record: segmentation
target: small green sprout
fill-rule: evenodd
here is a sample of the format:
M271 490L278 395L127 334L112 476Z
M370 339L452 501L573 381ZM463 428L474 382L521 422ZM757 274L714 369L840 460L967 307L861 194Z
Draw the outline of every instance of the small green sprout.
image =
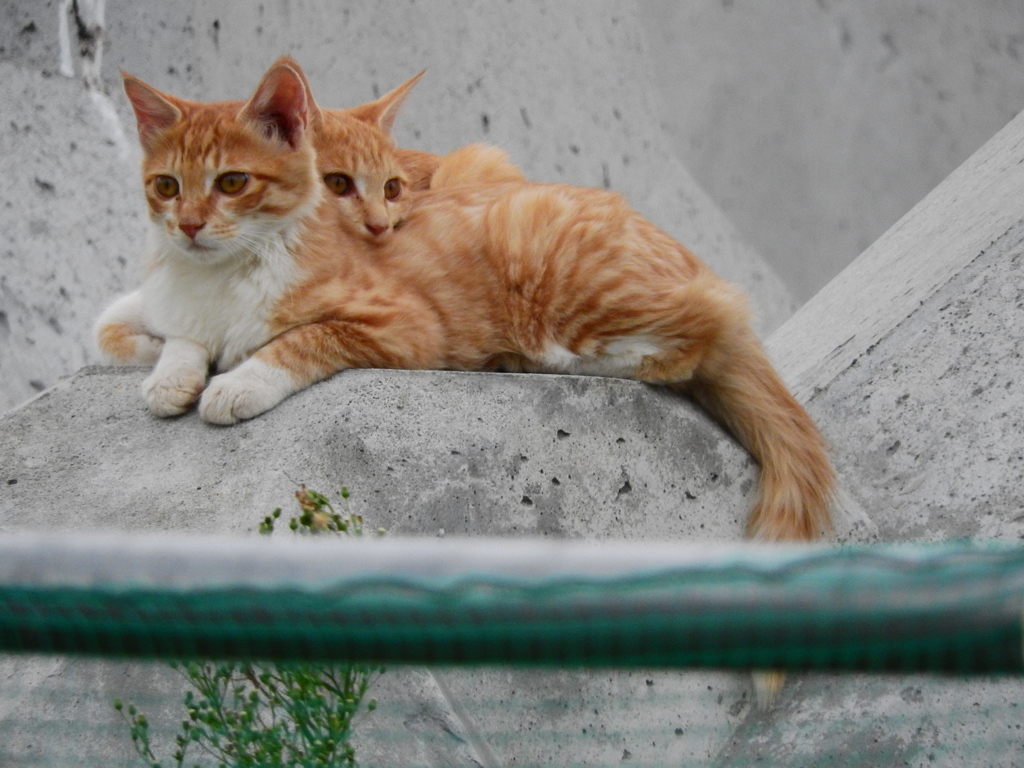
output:
M360 711L373 712L378 706L375 698L363 705L363 698L383 668L352 664L268 663L192 661L171 664L184 678L188 687L183 698L185 712L168 765L177 768L200 767L188 757L193 754L222 768L254 768L268 766L356 766L355 749L350 743L353 726ZM340 493L345 514L337 513L326 496L303 486L295 493L300 513L288 521L290 530L306 535L363 535L363 518L349 511L349 490L343 486ZM166 768L153 750L148 719L132 704L116 699L112 706L126 720L134 749L148 768ZM271 535L283 511L278 507L257 526L260 534Z

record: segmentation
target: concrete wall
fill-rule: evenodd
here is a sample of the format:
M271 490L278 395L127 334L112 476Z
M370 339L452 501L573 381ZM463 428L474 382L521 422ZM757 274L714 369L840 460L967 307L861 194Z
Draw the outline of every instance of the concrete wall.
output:
M767 257L802 302L810 297L1024 107L1024 6L1014 0L869 0L774 0L768 4L744 0L646 0L640 5L649 47L659 66L652 71L663 97L663 120L678 156L752 244Z
M68 3L38 0L0 0L0 103L5 104L0 139L0 170L8 181L0 221L0 410L8 408L95 358L89 328L105 301L135 282L144 223L133 118L119 85L117 70L122 68L170 92L197 99L246 98L266 67L283 52L293 53L306 69L321 104L343 107L368 101L426 67L429 72L407 103L396 130L400 143L440 153L479 139L502 145L532 178L614 188L728 277L753 292L762 330L771 330L789 315L794 305L782 283L741 238L676 160L655 116L657 95L651 82L636 6L623 2L439 2L378 5L358 2L237 2L143 3L119 0Z

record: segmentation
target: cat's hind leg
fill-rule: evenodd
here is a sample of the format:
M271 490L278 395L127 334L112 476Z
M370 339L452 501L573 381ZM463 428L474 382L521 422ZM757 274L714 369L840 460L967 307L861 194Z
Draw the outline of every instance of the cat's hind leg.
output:
M97 347L106 362L117 364L146 366L155 364L159 358L165 341L150 332L145 326L141 293L137 290L121 296L105 309L95 324L94 330Z

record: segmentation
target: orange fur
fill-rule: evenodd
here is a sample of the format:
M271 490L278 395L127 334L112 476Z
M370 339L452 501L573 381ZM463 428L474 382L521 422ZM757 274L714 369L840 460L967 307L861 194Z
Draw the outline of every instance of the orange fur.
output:
M130 321L126 322L110 322L102 324L97 330L97 346L107 359L114 362L131 363L142 365L153 365L158 358L162 341L150 335L141 323Z
M746 302L739 290L717 277L693 254L627 206L619 196L598 190L526 183L518 169L497 149L475 144L447 155L434 171L430 193L418 194L400 232L372 257L398 281L397 292L417 296L419 327L428 327L435 346L438 332L448 341L430 355L431 343L420 339L415 357L393 352L379 360L392 367L479 367L515 365L526 370L604 370L687 391L736 436L762 467L761 490L748 521L748 535L769 541L814 539L831 529L829 506L835 482L825 443L812 420L787 390L752 331ZM320 125L315 141L320 169L355 163L361 148L348 143L338 121ZM618 371L608 351L634 337L650 339L659 350ZM572 358L552 360L555 349L565 350Z
M257 116L259 91L249 103L237 101L206 103L193 102L156 91L130 75L123 74L125 88L138 117L140 137L144 151L142 167L144 187L152 221L162 223L169 238L179 238L195 225L210 235L232 236L241 222L258 217L277 217L289 214L306 202L316 182L311 164L313 155L308 142L289 154L279 151L280 142L291 144L306 125L289 125L287 119L270 113L271 118ZM250 173L248 182L239 194L225 195L211 188L209 176L244 168L258 168L258 172ZM157 180L170 175L176 178L181 188L180 194L169 198L158 193ZM291 98L305 98L295 91L285 95Z
M762 491L749 520L749 534L763 540L808 540L828 530L832 474L824 443L811 419L786 390L750 328L744 296L672 239L652 227L614 194L598 190L514 182L484 186L467 186L421 194L395 237L372 253L372 259L332 237L307 254L317 301L313 316L332 304L330 328L310 324L308 297L300 290L283 306L276 323L301 329L278 337L273 355L274 364L308 368L309 382L345 367L489 369L515 361L521 370L603 372L675 387L691 394L735 435L762 466ZM647 339L659 349L636 360L615 361L612 349L635 337ZM554 350L565 350L568 360L557 359Z
M430 187L432 178L442 158L438 155L418 150L396 147L390 135L398 112L408 95L425 72L421 72L415 76L375 101L347 109L323 109L313 106L311 118L315 130L319 130L323 121L340 120L333 137L339 141L352 140L344 134L343 125L347 118L352 118L357 122L371 125L379 129L373 142L383 141L404 173L409 189L422 190ZM274 66L288 66L298 74L310 104L315 105L311 87L303 70L291 56L283 56L276 61Z
M479 143L465 146L454 151L442 159L438 157L428 186L435 189L470 184L490 184L509 181L526 181L521 170L511 162L504 151L496 147Z
M399 164L403 169L408 179L409 188L413 190L423 190L430 187L432 178L440 163L441 157L435 154L412 149L396 147L395 154Z
M375 123L368 123L352 117L342 110L325 110L313 121L317 135L330 135L334 141L354 149L344 164L318 163L318 172L322 179L331 174L343 175L351 179L354 184L344 196L333 194L336 210L344 215L344 222L351 234L357 234L366 241L377 242L390 236L396 226L400 226L408 211L410 178L398 160L393 143L389 135L382 133ZM398 181L401 191L397 198L389 201L385 195L385 185L392 180ZM374 224L379 228L375 231L367 228Z

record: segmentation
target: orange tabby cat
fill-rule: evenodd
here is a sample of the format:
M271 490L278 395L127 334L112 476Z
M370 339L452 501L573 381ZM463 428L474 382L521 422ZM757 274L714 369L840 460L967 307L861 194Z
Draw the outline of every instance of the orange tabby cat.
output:
M507 369L630 377L687 391L737 436L762 466L761 491L747 526L751 536L767 540L812 539L828 528L833 475L822 439L807 414L786 390L750 328L744 295L609 191L525 182L497 149L469 146L441 160L433 174L437 189L413 193L381 117L318 110L297 65L286 60L271 67L249 102L203 104L177 99L126 76L125 86L136 113L145 156L143 170L154 233L149 272L135 299L121 299L151 336L165 339L158 362L143 387L151 409L160 416L182 413L198 400L200 417L220 425L254 417L314 382L351 367L476 370ZM477 183L473 167L510 179ZM210 365L221 371L206 383ZM116 326L118 310L106 316Z
M104 358L115 364L152 365L159 359L165 340L146 324L143 309L144 293L140 290L122 296L102 313L95 326L97 345ZM349 110L318 110L310 117L316 121L346 114L374 125L384 134L389 135L399 107L423 72L379 99ZM427 189L441 159L437 154L395 147L389 140L384 142L386 151L398 159L401 188ZM140 137L145 150L150 134L148 118L158 119L165 106L161 101L149 99L150 87L125 73L124 78L125 89L139 116ZM385 236L391 231L391 222L385 210L387 205L382 194L376 202L368 201L358 213L369 242ZM205 105L205 120L209 119L215 114L236 116L245 104L241 100ZM160 93L164 101L183 115L190 114L199 119L198 104ZM148 256L159 264L162 260L158 253L167 244L162 235L152 233ZM153 224L159 221L160 195L147 190ZM310 92L303 72L290 58L284 57L278 64L292 63L308 96ZM210 190L215 197L220 190ZM273 147L265 148L273 154ZM366 205L374 205L372 212Z
M500 369L622 376L670 386L688 392L739 439L762 466L761 495L749 519L748 534L764 540L813 539L831 527L828 508L834 479L823 441L811 419L785 388L751 329L745 297L678 243L634 212L617 194L592 189L528 183L500 149L472 144L442 158L432 176L430 193L413 195L393 239L381 245L373 258L392 275L401 274L402 295L436 305L419 316L435 325L416 349L431 349L430 363L403 347L390 354L383 346L390 333L370 334L364 341L380 367L439 367L477 370ZM374 120L354 120L352 111L319 110L321 117L314 120L318 170L325 178L357 166L374 139ZM258 355L284 366L303 360L304 340L284 340ZM350 320L362 299L345 288L345 278L339 277L326 289ZM348 227L358 228L358 218L344 196L332 196ZM340 328L329 336L338 341L337 353L343 360L348 342ZM317 349L331 342L318 339L323 330L311 327L293 334L318 337ZM300 326L285 304L280 324ZM360 273L367 269L360 257L354 259Z
M99 350L108 361L119 364L154 365L163 349L163 340L144 324L141 290L119 297L99 318L95 328ZM333 121L336 139L345 141L347 116L379 128L378 140L389 135L399 108L423 72L377 100L348 110L315 110L310 118L316 125ZM490 148L464 165L449 162L438 183L445 185L458 183L485 182L523 178L520 172L499 149ZM429 188L442 156L417 150L396 147L389 138L381 146L398 160L400 177L387 179L399 189L423 190ZM385 237L392 229L384 196L378 194L376 202L362 193L355 196L361 202L361 210L351 212L358 218L360 231L371 241ZM301 68L289 57L284 57L277 64L293 64L310 99L311 93ZM142 85L126 74L125 87L128 94L137 93ZM330 177L337 194L339 184L347 183L339 173ZM228 110L241 110L243 101L221 103ZM366 158L370 163L380 165L380 155ZM373 186L381 191L381 179L376 179ZM171 102L176 99L164 94ZM373 206L372 216L367 206Z

